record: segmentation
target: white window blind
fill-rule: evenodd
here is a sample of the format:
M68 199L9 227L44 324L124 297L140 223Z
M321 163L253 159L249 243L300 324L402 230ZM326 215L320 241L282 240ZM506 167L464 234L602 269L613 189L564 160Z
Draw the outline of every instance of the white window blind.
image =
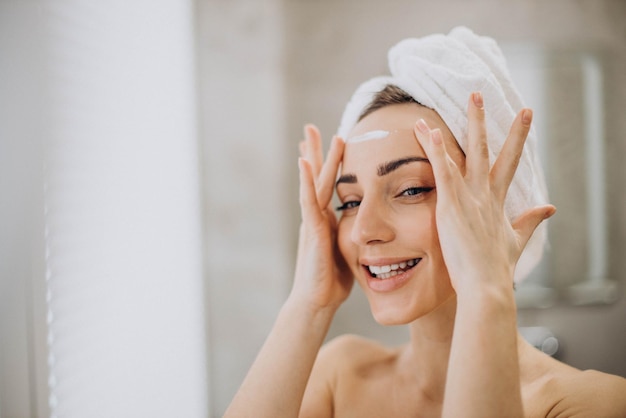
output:
M44 6L48 73L44 125L45 228L48 323L49 406L52 417L74 418L97 417L207 417L208 392L201 256L201 221L195 111L193 5L191 1L70 1L48 2Z

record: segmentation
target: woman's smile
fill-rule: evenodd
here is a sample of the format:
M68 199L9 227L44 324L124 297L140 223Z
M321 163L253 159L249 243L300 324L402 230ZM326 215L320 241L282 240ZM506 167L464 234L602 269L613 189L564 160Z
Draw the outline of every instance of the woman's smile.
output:
M384 265L372 265L366 266L368 269L372 277L380 279L387 279L396 275L400 273L405 272L409 270L419 262L422 258L415 258L411 259L397 263Z
M368 286L372 291L382 293L391 292L400 288L414 276L415 269L423 258L413 258L391 264L373 265L363 265Z

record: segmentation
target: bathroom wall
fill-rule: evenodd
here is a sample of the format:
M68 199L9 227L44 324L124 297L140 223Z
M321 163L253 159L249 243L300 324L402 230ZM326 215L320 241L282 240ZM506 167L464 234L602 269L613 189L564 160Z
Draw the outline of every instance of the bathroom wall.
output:
M36 396L47 389L47 377L45 331L45 291L35 278L43 276L43 211L41 115L42 109L40 100L45 78L41 63L42 45L42 19L38 5L34 2L0 1L0 234L0 416L4 418L45 416L47 412L47 396Z
M206 252L207 306L210 345L211 393L213 416L221 416L268 332L288 290L293 264L292 250L294 231L289 230L290 222L284 221L297 217L293 212L298 197L291 194L290 180L298 166L287 158L291 147L296 148L297 142L287 141L285 124L287 106L285 102L284 63L283 9L280 1L199 1L197 12L199 69L198 73L200 134L203 153Z
M557 52L591 51L602 56L605 73L605 108L609 236L609 276L623 282L626 259L622 255L626 246L626 196L621 192L626 173L620 160L626 149L626 119L621 115L626 103L626 3L619 0L582 1L566 0L540 1L452 0L445 1L307 0L198 0L200 114L205 163L204 183L207 244L206 248L213 411L215 416L222 414L254 358L290 288L299 219L297 199L297 144L302 138L302 124L312 122L319 126L327 144L336 129L345 103L359 82L386 71L386 50L400 39L446 31L460 23L497 39L502 45L531 44L544 48L549 59ZM520 326L548 326L562 343L558 356L572 365L626 375L626 321L626 300L622 296L615 304L574 307L562 301L547 309L520 309ZM340 309L328 336L351 332L382 339L390 344L401 343L406 336L404 327L381 327L374 322L362 294L356 287L347 303ZM552 126L569 124L581 114L567 111L576 95L561 97L557 94L541 105L547 115L536 114L536 122ZM568 91L566 81L545 77L551 92ZM558 217L576 223L576 208L560 207ZM580 171L571 165L565 171L574 176ZM560 253L559 263L568 263L568 254ZM569 261L578 262L579 253L572 252Z

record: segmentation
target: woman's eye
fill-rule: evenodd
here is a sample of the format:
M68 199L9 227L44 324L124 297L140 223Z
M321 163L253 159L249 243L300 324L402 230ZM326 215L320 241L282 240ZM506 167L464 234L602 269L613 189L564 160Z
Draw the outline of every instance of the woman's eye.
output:
M404 196L415 196L423 194L428 192L434 189L433 187L411 187L406 189L399 195Z
M358 207L360 205L360 201L348 201L346 202L345 202L340 206L335 209L338 211L344 211Z

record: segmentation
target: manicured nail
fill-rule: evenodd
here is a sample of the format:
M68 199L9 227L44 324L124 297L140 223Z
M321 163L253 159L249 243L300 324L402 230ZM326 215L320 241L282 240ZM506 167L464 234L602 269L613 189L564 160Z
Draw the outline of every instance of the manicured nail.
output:
M334 135L332 139L332 143L339 142L345 144L345 142L344 138L338 135Z
M533 113L531 109L524 109L522 113L522 120L523 124L527 126L531 124Z
M442 137L441 130L437 128L431 131L431 139L434 144L438 145L442 143Z
M549 208L548 208L544 214L544 220L549 218L553 216L556 212L556 207L552 206Z
M429 129L428 124L427 126L426 122L422 119L421 118L417 120L416 125L419 131L423 133L428 133Z
M305 138L310 139L314 136L315 136L317 130L316 125L315 125L311 123L307 123L304 128Z
M475 106L482 109L484 104L482 93L479 90L478 92L474 92L472 95L473 103L474 101Z

